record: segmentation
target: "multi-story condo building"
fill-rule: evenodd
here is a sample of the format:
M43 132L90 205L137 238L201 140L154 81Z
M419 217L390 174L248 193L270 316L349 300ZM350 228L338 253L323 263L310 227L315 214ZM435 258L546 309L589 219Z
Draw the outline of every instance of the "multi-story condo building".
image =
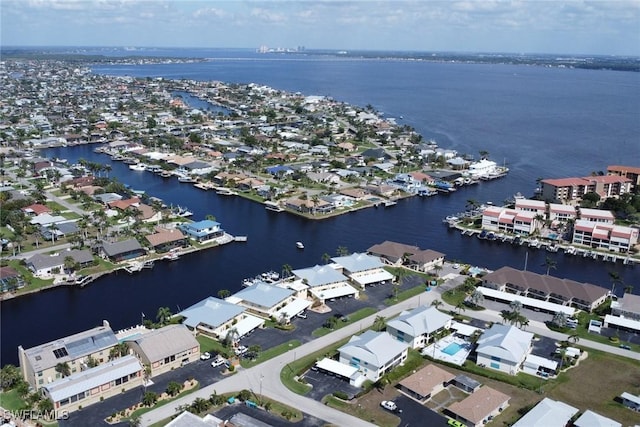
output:
M572 244L588 246L593 248L625 253L630 251L632 247L638 243L638 228L619 226L606 223L601 223L580 219L575 222Z
M615 175L625 177L631 180L631 192L637 192L640 187L640 167L624 166L617 165L608 166L607 175Z
M558 221L565 222L571 220L575 220L577 217L577 212L575 207L573 206L555 203L549 203L548 208L548 219L553 222L554 221Z
M527 235L531 234L539 227L540 223L538 219L538 214L531 211L521 211L494 206L490 206L483 211L482 220L482 228L491 231L504 232Z
M63 377L67 368L70 375L89 369L89 365L96 363L101 364L108 361L111 348L118 344L118 340L107 321L103 321L103 325L95 328L24 350L22 346L18 347L20 369L24 379L36 390Z
M532 212L537 215L543 215L546 219L547 207L545 202L540 200L526 199L516 199L515 204L515 210L519 211Z
M554 179L546 179L541 181L541 193L544 200L562 203L573 204L579 204L585 194L593 192L598 194L602 198L616 197L631 192L631 180L625 177L612 175L600 176L577 177Z
M597 223L613 225L615 221L615 217L611 211L602 210L586 208L579 208L579 219L585 221Z

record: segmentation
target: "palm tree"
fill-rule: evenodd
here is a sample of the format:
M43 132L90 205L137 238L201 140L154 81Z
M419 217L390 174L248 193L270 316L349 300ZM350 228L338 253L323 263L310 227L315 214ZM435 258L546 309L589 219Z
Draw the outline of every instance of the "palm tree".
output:
M552 323L561 328L567 327L566 326L567 320L567 314L561 311L559 311L554 314L552 321Z
M437 309L444 304L443 303L441 300L435 299L437 300L435 300L431 302L431 306L435 307Z
M325 252L322 256L322 261L326 264L328 264L330 262L331 258L331 256L327 253Z
M226 289L220 289L217 294L218 298L223 299L224 299L230 296L230 291Z
M375 331L381 331L385 328L386 324L386 320L384 316L376 316L372 326Z
M569 335L567 339L569 341L571 341L575 343L578 343L580 339L579 335L576 333L572 333L574 334Z
M460 301L455 307L456 310L458 314L461 314L462 311L466 311L466 309L465 305L463 301Z
M474 304L476 307L480 305L484 300L484 296L480 290L476 289L472 292L472 293L469 298L470 302Z
M68 362L58 363L55 367L55 371L59 373L64 377L68 377L71 373L71 369L68 363Z
M523 306L521 302L517 300L511 301L509 305L514 312L519 314L519 313Z
M436 277L439 277L439 274L443 267L441 264L435 264L433 268L436 273Z
M226 345L230 347L234 347L236 345L237 341L239 338L239 333L236 327L231 327L228 331L225 337L225 341Z
M166 325L169 321L169 320L172 315L170 308L166 307L160 307L158 310L156 318L160 324L161 325Z
M339 256L345 256L349 255L349 252L347 248L343 246L338 246L338 247L336 250L336 254Z
M282 267L282 277L285 278L289 277L292 273L292 266L288 264L284 264Z
M543 265L544 266L546 267L546 275L549 275L551 269L556 269L557 267L557 262L552 258L548 256L547 256Z

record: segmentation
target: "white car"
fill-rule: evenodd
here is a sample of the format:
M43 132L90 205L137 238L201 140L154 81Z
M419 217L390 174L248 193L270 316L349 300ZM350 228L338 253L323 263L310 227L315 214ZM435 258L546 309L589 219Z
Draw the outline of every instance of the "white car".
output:
M212 356L209 352L205 352L201 354L200 359L203 360L209 360Z
M219 355L211 362L211 366L214 367L222 366L225 362L225 359Z
M235 354L239 356L245 354L248 350L249 349L245 346L241 345L235 349Z
M395 402L391 401L385 401L387 400L383 401L380 404L383 408L392 412L394 412L398 411L398 408Z

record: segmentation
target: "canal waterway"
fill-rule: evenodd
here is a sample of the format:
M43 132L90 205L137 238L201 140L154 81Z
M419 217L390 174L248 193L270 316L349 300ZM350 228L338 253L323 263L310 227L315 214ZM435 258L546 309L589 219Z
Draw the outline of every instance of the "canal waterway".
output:
M1 364L17 363L17 345L29 347L98 325L106 318L116 330L140 322L143 314L153 319L158 307L167 306L175 312L223 289L239 291L242 279L269 270L280 271L285 263L299 269L321 263L324 252L334 256L339 245L357 253L387 239L441 251L450 259L494 269L507 265L523 269L526 257L528 270L545 273L544 260L548 255L558 262L551 274L610 288L609 271L617 271L626 283L635 285L634 293L640 293L640 268L608 263L470 238L449 229L441 223L443 217L463 210L468 199L499 204L516 193L532 194L537 177L583 176L612 164L640 164L640 120L640 93L637 73L551 69L527 67L451 64L420 64L385 61L229 61L214 63L102 68L95 71L110 74L222 80L234 82L254 81L280 89L326 95L359 105L370 104L390 116L403 117L401 123L411 124L427 138L435 138L440 145L471 154L486 149L497 162L504 160L511 170L506 178L459 189L455 194L403 200L391 208L371 208L321 221L308 221L289 214L266 211L262 205L236 197L221 196L145 172L135 172L86 146L49 149L44 154L68 159L72 163L82 158L112 165L111 175L135 189L163 199L166 203L188 207L198 220L211 213L231 235L248 235L247 243L235 243L182 257L174 263L156 263L155 268L133 275L122 272L103 277L84 289L61 288L1 302ZM297 250L295 241L304 241L305 250Z

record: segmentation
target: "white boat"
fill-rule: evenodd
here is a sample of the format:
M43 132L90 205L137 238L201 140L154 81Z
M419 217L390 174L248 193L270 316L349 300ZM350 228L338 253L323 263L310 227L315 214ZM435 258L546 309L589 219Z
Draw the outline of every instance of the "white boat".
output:
M266 201L264 202L265 206L265 209L268 210L276 212L280 212L284 211L284 208L280 207L278 203L271 201Z
M145 171L147 166L145 164L141 163L139 163L135 164L129 165L129 169L136 171Z
M182 183L192 183L196 182L194 179L189 176L185 175L178 175L178 181Z
M532 248L539 248L540 246L540 242L536 239L532 239L534 240L529 241L528 246Z
M186 208L184 208L180 206L175 206L177 207L172 208L172 213L177 216L182 217L188 217L193 215L193 212L190 211Z
M173 249L170 251L162 257L162 259L170 261L174 261L179 259L180 256L179 251L178 249Z
M227 188L223 187L219 187L217 188L216 189L216 194L221 195L232 196L237 195L239 194Z
M296 247L299 249L304 249L304 244L302 242L298 241L297 243L296 241Z

